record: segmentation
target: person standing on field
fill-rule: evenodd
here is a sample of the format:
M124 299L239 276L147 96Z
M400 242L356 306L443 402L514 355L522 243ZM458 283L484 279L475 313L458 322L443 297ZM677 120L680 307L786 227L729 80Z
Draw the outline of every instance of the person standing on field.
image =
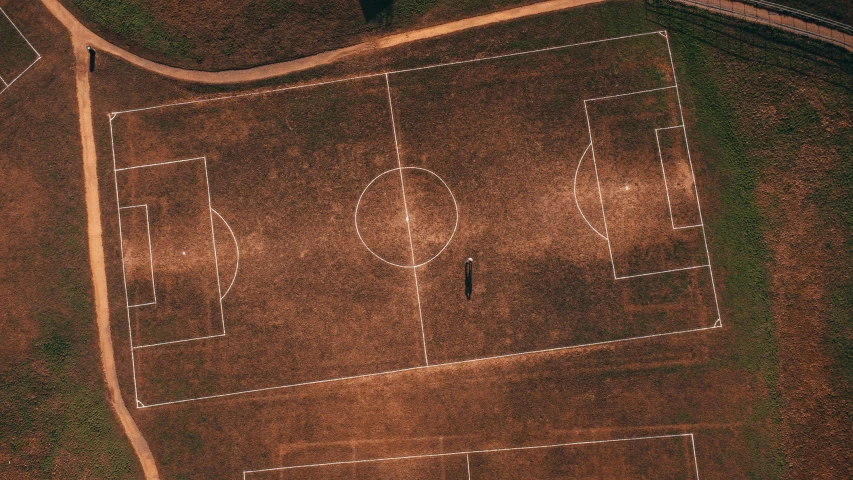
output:
M465 263L465 295L468 300L472 299L471 298L473 286L473 277L472 279L473 271L473 258L468 258Z

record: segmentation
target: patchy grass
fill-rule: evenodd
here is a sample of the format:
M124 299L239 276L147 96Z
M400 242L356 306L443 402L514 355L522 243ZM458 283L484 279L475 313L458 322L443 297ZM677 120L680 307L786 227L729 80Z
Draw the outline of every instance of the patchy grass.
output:
M188 58L194 47L186 37L167 28L154 14L148 3L137 0L70 0L84 17L101 28L116 35L126 42L139 45L146 49L169 57L180 58Z

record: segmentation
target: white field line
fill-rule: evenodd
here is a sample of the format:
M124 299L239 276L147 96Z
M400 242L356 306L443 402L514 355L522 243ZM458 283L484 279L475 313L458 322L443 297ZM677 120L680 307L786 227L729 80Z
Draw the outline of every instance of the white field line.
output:
M389 80L388 75L385 75L386 84L394 141L399 170L405 218L408 234L412 260L412 268L416 290L419 317L422 336L422 343L426 365L429 365L422 312L417 273L417 266L414 250L409 215L407 205L404 180L398 142Z
M227 336L223 333L219 334L205 336L182 339L177 340L167 341L141 345L133 346L133 349L138 349L154 347L173 344L183 343L201 340L208 339L217 338Z
M672 86L667 86L650 89L643 90L611 95L599 97L584 99L584 103L594 101L606 100L621 97L640 94L653 92L676 88L676 85L670 85Z
M401 268L417 268L425 265L436 259L449 245L455 235L458 228L459 218L459 211L455 196L447 183L436 173L425 168L419 167L408 166L406 167L398 167L387 170L374 177L362 191L357 202L354 217L355 230L359 239L366 249L378 259L389 265ZM361 235L358 222L358 215L360 208L361 202L365 194L375 182L386 175L400 170L412 170L425 172L433 176L440 181L447 190L453 202L456 217L452 233L443 247L434 255L430 258L416 265L400 264L392 262L384 258L372 249L367 243Z
M148 302L146 303L130 305L127 305L126 308L143 307L143 306L156 305L156 302Z
M597 164L593 139L591 131L591 124L589 117L586 101L583 101L585 116L587 121L590 145L592 153L594 167L602 214L602 217L605 230L605 237L607 240L609 254L614 278L616 278L615 263L613 259L612 251L604 208L602 192L597 168Z
M694 191L696 198L700 222L703 226L701 230L706 253L711 280L712 292L713 290L718 319L721 325L721 315L711 263L710 251L708 246L707 235L705 231L701 205L699 198L698 189L690 152L689 144L685 129L685 144L687 151L689 164L694 181ZM665 36L673 77L675 84L680 117L682 125L686 125L684 120L683 109L680 97L680 92L678 88L678 83L668 35Z
M702 226L703 239L705 246L708 264L691 266L654 272L621 276L617 275L611 249L607 227L606 215L601 194L601 188L596 166L596 180L598 184L606 235L608 239L608 247L610 251L611 261L615 280L661 274L684 270L708 267L710 271L710 260L704 228L704 223L702 219L700 210L700 223L698 226ZM584 106L588 127L594 164L596 164L595 149L591 131L591 124L589 118L587 106L587 101L603 100L632 95L648 93L670 89L675 89L678 98L678 93L677 84L672 86L644 90L584 100ZM698 192L688 147L688 156L698 207ZM697 226L676 227L672 218L670 206L671 223L674 229L687 228L693 228ZM718 316L719 319L719 307L715 287L713 290ZM680 97L678 99L682 125L684 121L681 111ZM663 168L662 157L659 153L662 168ZM668 186L667 188L667 200L669 204ZM660 146L658 141L658 150L660 153ZM665 186L666 186L665 171L664 173ZM685 128L685 142L687 141ZM657 128L655 134L657 140ZM676 127L665 127L668 128L678 128ZM713 283L713 274L711 278Z
M468 480L472 480L471 479L470 458L468 453L466 453L466 458L467 476Z
M716 326L709 327L702 327L671 332L658 333L639 336L574 345L555 347L523 352L512 353L462 360L409 367L379 372L346 376L337 378L317 380L231 392L149 404L144 408L179 404L194 401L222 398L245 394L267 392L275 390L331 383L342 381L365 379L399 373L410 372L444 367L448 367L501 359L508 359L538 354L548 353L600 346L636 340L648 339L714 330L722 326Z
M685 141L685 145L687 145L686 128L683 124L675 126L658 128L655 129L655 133L659 156L660 157L662 170L664 174L664 179L667 195L667 200L673 229L678 229L695 228L703 225L703 223L680 226L676 226L674 223L674 219L668 189L668 184L662 156L662 151L660 147L658 132L660 130L666 130L680 128ZM694 187L694 191L696 191L696 179L692 167L692 162L691 164L691 176ZM697 204L697 211L699 207L698 196L693 196Z
M110 115L109 122L111 141L111 149L113 157L114 175L114 180L117 206L118 228L120 239L121 258L124 292L125 290L126 305L129 304L128 292L125 277L126 277L124 259L123 242L121 218L121 209L116 166L113 127L112 121L114 117ZM135 359L131 319L131 313L128 307L126 311L128 325L129 341L131 356L134 390L134 397L138 409L140 404L138 393L135 365Z
M578 163L574 177L573 188L574 197L577 209L580 213L582 218L593 231L600 236L606 240L607 240L607 237L598 231L595 227L591 225L580 206L577 196L577 179L580 168L583 161L587 153L593 145L590 143L582 155Z
M697 265L695 266L691 266L678 268L646 273L637 274L617 277L614 279L619 280L628 279L632 278L650 276L664 274L675 272L695 269L706 268L710 268L710 265Z
M213 213L209 182L207 163L206 157L204 157L205 180L207 189L209 214L213 248L214 262L216 270L219 304L220 302L220 312L223 335L226 333L226 328L224 318L224 308L222 301L223 296L222 294L220 277L219 273L218 258L216 247L215 230L213 220Z
M37 50L33 46L2 8L0 8L0 12L14 28L22 39L23 39L36 55L36 58L22 71L10 81L0 78L5 86L0 92L0 94L10 87L10 86L40 60L41 56Z
M10 81L8 83L7 89L10 86L14 83L31 68L41 59L41 56L39 56L31 63L20 73Z
M154 298L155 305L157 301L156 290L156 285L154 277L154 268L153 261L154 263L153 248L150 233L150 224L148 206L146 203L145 208L146 224L146 228L149 246L149 260L151 272L152 290Z
M203 160L207 161L205 157L195 157L191 158L169 161L132 166L129 167L115 168L115 172L134 169L151 167L192 161Z
M153 252L150 234L150 224L148 212L148 204L138 204L140 205L135 205L119 207L120 212L122 210L136 208L145 208L146 227L149 249L149 262L151 274L151 281L153 297L153 302L146 302L148 303L129 305L129 301L127 307L138 307L152 305L156 305L157 301L156 293L156 289L154 277ZM126 283L126 277L125 279L125 285Z
M167 107L200 103L252 96L269 94L284 91L313 87L349 81L403 73L427 69L472 63L489 61L506 58L594 44L620 40L656 34L662 34L662 30L588 41L549 47L487 57L442 63L420 67L360 75L338 79L278 88L264 91L246 93L179 102L161 104L153 106L125 110L110 113L114 116L119 114L136 112Z
M658 152L662 171L665 188L668 207L669 214L671 221L671 225L674 230L675 228L674 219L668 187L668 183L666 175L662 152L660 145L658 131L661 129L656 129L654 130ZM664 127L667 128L674 128L672 127Z
M699 474L698 463L697 457L696 450L694 435L693 433L689 433L690 437L693 454L695 470L696 478L696 480L700 480Z
M643 441L692 437L692 433L685 433L681 434L674 434L600 440L572 442L544 445L488 449L427 454L377 458L371 459L341 461L278 467L253 470L244 470L244 479L246 474L261 473L268 472L342 465L346 465L405 460L428 458L436 458L452 456L490 454L567 447L625 442L634 441Z
M118 192L117 172L135 169L153 167L202 160L204 165L206 189L208 198L209 218L211 230L213 248L214 262L216 270L218 292L220 307L220 313L223 336L226 332L226 327L224 319L224 307L222 303L221 282L219 274L218 257L216 250L213 217L212 201L210 192L209 179L207 164L207 160L205 156L155 163L119 168L115 168L115 156L114 159L114 169L116 176L116 188ZM215 337L221 335L215 335L211 336L197 337L178 340L181 341L189 341L198 339ZM110 115L110 123L112 127L112 119L116 117ZM125 207L119 206L119 210ZM226 227L230 228L226 221ZM152 258L152 269L153 267L153 256ZM166 344L171 342L162 342ZM144 346L149 346L149 343Z
M0 82L2 82L6 88L7 86L8 88L8 83L0 76ZM5 87L4 89L0 90L0 92L1 92L5 90Z
M223 299L229 292L236 280L239 269L240 256L240 252L238 243L236 237L233 230L228 223L220 213L213 209L210 210L217 215L227 227L231 235L234 242L237 256L236 265L234 275L229 285L224 294L223 293L221 299Z
M37 57L41 58L41 56L37 50L33 46L11 19L1 7L0 9L0 13L2 13L13 27L24 40L33 51Z

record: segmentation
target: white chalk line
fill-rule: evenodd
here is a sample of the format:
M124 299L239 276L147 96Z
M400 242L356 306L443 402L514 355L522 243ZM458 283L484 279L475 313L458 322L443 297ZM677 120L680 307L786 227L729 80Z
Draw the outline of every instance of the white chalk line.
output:
M697 458L695 442L694 435L693 433L690 433L691 447L692 447L694 462L696 478L696 480L700 480L699 473L698 462Z
M587 121L590 146L592 153L595 174L598 191L601 206L603 225L604 223L605 233L604 235L607 240L609 254L614 278L617 277L615 269L615 262L614 262L605 213L603 199L597 166L594 144L591 129L591 124L589 117L586 101L583 102L586 121Z
M483 57L483 58L449 62L419 67L381 72L354 76L338 79L284 87L262 91L215 97L203 99L161 104L152 106L112 112L113 116L121 114L175 106L217 101L250 96L262 95L285 91L326 85L344 82L404 73L427 69L437 68L479 62L483 62L512 57L595 44L657 34L663 32L659 30L604 39L594 40L530 50L520 52Z
M472 480L471 479L470 458L468 453L466 453L466 460L467 474L468 480Z
M676 88L675 84L670 86L667 86L649 89L618 94L599 97L584 99L584 103L594 101L598 101L605 100L627 96L648 93Z
M710 268L710 265L705 264L703 265L697 265L665 270L660 271L637 274L616 277L615 280L620 280L641 277L657 275L689 270L704 268Z
M109 119L110 136L114 170L114 179L116 198L118 225L118 229L120 237L121 260L123 279L123 284L125 293L126 305L129 303L128 291L125 279L126 277L124 259L123 242L121 216L121 208L116 165L113 128L113 118L112 115ZM138 396L138 388L135 367L135 355L133 345L133 339L131 319L131 312L129 308L126 311L129 336L129 349L131 353L132 372L133 376L134 394L134 398L136 402L137 408L140 408L141 403Z
M676 226L674 222L674 217L668 189L668 182L664 165L662 151L660 144L658 131L663 130L675 129L677 128L681 129L686 143L686 129L684 125L676 125L678 126L664 127L655 129L655 134L659 157L663 174L664 183L666 191L667 202L672 226L674 230L700 227L703 223L680 226ZM695 189L696 179L691 168L692 181ZM698 197L695 198L697 205L698 210Z
M191 337L183 339L168 341L140 345L136 345L131 348L138 349L154 347L175 344L183 343L201 340L224 337L226 336L225 332L220 334L211 335L196 337Z
M412 269L415 284L418 309L422 339L422 343L426 365L429 365L423 318L417 273L416 261L412 237L409 214L407 205L405 187L402 167L393 108L390 86L388 75L385 77L393 135L398 166L400 174L400 178L406 226L407 228L413 268Z
M129 305L125 306L128 308L141 307L152 305L156 305L156 301L154 302L149 302L138 304Z
M574 177L573 190L576 206L581 215L582 218L593 231L607 241L607 237L598 231L588 220L580 206L577 196L577 179L580 168L584 158L592 146L592 144L589 144L582 155L578 163Z
M149 305L157 303L156 289L156 285L154 277L154 267L153 263L154 261L153 250L150 233L150 223L148 209L148 204L142 204L138 205L119 207L119 210L145 207L146 228L148 240L149 252L149 260L151 275L151 281L153 297L154 298L153 302L137 305L128 305L128 307Z
M21 38L25 41L32 51L36 54L36 58L22 71L10 81L7 81L0 78L6 86L0 91L0 95L6 90L17 80L42 58L42 57L25 36L1 7L0 11L3 15L17 32Z
M652 334L566 346L555 347L529 351L496 355L470 359L401 368L386 371L346 376L329 379L314 380L289 384L252 389L156 403L148 404L145 408L185 403L193 401L217 399L246 394L267 392L276 390L354 380L366 379L400 373L456 366L487 361L518 358L533 355L558 352L576 349L588 348L630 341L649 339L714 330L722 327L717 325L709 327L702 327L670 332Z
M237 256L235 271L231 281L229 285L224 294L222 294L221 299L225 298L234 284L236 280L239 269L240 253L239 246L236 237L232 229L228 223L220 213L214 209L210 210L217 215L222 221L226 226L230 233L234 242L235 247Z
M401 268L415 268L424 266L437 258L449 245L455 235L458 228L459 218L459 211L455 196L447 183L435 172L422 167L407 166L405 167L398 167L387 170L381 173L372 179L361 193L357 202L354 216L356 233L361 242L370 253L383 262L390 265ZM450 236L443 246L438 252L428 259L415 265L401 264L389 261L380 255L371 248L364 239L360 232L358 218L361 202L365 194L375 182L386 175L399 171L405 170L422 171L433 176L441 182L450 195L453 202L456 217L454 226Z
M721 312L717 295L715 282L713 276L713 269L711 266L711 259L708 245L707 236L704 226L704 221L701 209L701 204L699 198L698 189L690 152L689 143L686 132L686 128L684 128L684 139L688 157L688 161L694 181L694 192L696 197L700 223L703 225L701 230L706 252L706 256L709 266L708 266L711 278L711 285L714 296L718 319L721 325ZM680 97L680 92L678 88L678 83L668 35L665 37L672 73L676 88L676 96L678 103L680 119L682 125L686 125L684 120L683 109Z
M671 227L675 230L674 218L673 216L671 202L668 189L668 183L667 179L663 160L662 151L659 140L658 132L659 128L654 130L658 152L662 171L666 194L668 209L671 222ZM674 128L672 127L664 127L667 128Z
M115 172L121 171L143 168L173 164L187 162L191 161L204 160L206 161L206 157L195 157L191 158L183 159L169 161L146 164L131 166L127 167L115 168Z
M243 471L244 477L248 474L332 466L371 463L390 461L410 460L426 458L435 458L466 455L466 456L513 452L578 446L604 444L635 441L646 441L679 438L692 438L692 433L684 433L680 434L673 434L598 440L571 442L543 445L499 448L414 455L343 461L296 465ZM694 453L694 462L698 476L698 466L695 461L695 443L691 440ZM469 464L469 479L470 477L470 462Z

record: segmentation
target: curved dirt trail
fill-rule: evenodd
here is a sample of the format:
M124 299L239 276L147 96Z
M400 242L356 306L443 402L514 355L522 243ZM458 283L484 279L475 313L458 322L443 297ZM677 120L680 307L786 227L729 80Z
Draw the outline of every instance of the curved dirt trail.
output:
M81 43L123 59L136 66L170 78L193 82L211 84L222 84L248 82L276 77L332 63L348 56L387 48L406 43L444 35L472 28L570 8L583 5L603 2L607 0L550 0L530 5L497 12L403 33L386 36L379 39L325 52L294 60L240 70L228 70L213 72L184 69L161 64L145 59L114 45L93 33L81 23L57 0L41 0L44 5L74 34Z
M88 76L88 54L84 44L72 35L72 43L76 59L76 81L84 170L85 196L87 215L87 228L90 260L94 287L94 297L101 359L112 405L142 465L145 478L149 480L159 479L155 461L148 445L127 409L121 396L116 370L110 328L104 253L102 242L101 216L98 186L97 169Z
M147 443L126 407L122 398L115 366L114 353L110 331L106 275L102 239L101 216L98 186L96 149L93 128L88 72L88 54L85 41L81 39L79 30L69 28L73 51L76 59L75 74L82 150L87 218L87 233L94 294L94 298L99 345L104 373L110 396L110 402L142 466L146 480L159 480L159 476L154 458Z

